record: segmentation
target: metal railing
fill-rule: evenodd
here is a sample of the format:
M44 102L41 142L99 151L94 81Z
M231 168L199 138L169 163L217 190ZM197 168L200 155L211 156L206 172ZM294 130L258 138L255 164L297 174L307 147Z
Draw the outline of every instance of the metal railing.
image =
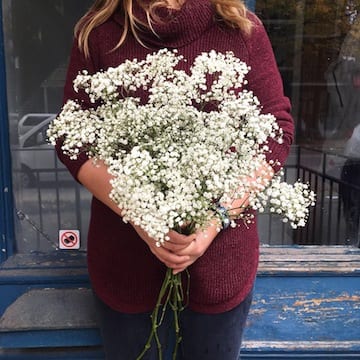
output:
M293 230L289 225L282 222L278 217L266 212L259 215L259 232L262 245L344 245L359 246L360 177L344 176L344 166L348 165L349 159L336 153L299 146L293 148L285 167L285 180L291 183L299 179L304 182L308 182L317 195L316 207L311 208L309 218L306 227ZM54 152L51 153L54 158L54 168L46 168L31 170L34 181L28 188L21 185L22 168L14 171L14 186L17 220L15 226L17 234L17 248L19 252L49 252L58 246L58 230L80 230L82 241L80 251L86 251L87 226L89 218L91 196L85 189L68 175L66 169L59 163ZM360 167L360 160L353 162L354 167Z
M259 227L262 243L272 245L344 245L359 246L360 185L359 171L360 167L360 159L350 159L333 151L326 151L319 149L298 146L293 151L285 168L285 179L290 182L299 179L310 184L311 189L316 193L316 206L310 209L310 213L306 227L293 230L286 224L279 224L279 218L270 214L264 214L259 216Z

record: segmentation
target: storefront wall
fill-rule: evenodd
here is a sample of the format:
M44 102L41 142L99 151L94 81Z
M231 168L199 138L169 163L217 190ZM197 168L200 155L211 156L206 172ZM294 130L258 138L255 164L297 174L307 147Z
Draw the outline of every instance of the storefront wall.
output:
M360 274L359 227L360 199L360 37L360 0L322 0L310 1L258 0L249 2L249 6L263 21L271 39L287 96L291 99L296 129L296 140L285 168L287 181L291 182L299 178L310 183L317 196L317 204L312 210L307 227L295 231L267 213L260 215L259 228L262 243L260 268L255 290L255 298L244 342L244 358L354 358L360 354L358 330L360 326L360 291L357 285ZM72 40L73 25L93 1L55 0L2 0L0 48L0 189L0 358L80 358L85 359L102 358L101 344L96 327L86 268L86 242L90 197L82 187L71 179L56 157L53 148L45 142L44 136L48 123L60 109L65 73ZM73 235L71 242L63 243Z

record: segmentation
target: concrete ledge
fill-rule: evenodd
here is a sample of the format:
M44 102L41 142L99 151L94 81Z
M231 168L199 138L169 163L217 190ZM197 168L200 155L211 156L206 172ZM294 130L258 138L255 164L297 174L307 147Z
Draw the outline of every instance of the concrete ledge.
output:
M21 296L7 308L0 320L0 332L26 331L68 329L83 329L96 327L96 315L91 290L83 288L63 289L32 289Z

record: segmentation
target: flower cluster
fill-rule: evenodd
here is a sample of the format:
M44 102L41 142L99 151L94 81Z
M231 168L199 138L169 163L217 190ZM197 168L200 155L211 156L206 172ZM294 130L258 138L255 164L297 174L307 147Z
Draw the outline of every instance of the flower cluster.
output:
M74 82L75 90L84 89L94 106L85 110L75 101L69 100L48 130L50 142L55 143L59 138L63 139L62 150L75 160L80 152L85 152L92 158L104 161L113 177L111 197L122 211L123 221L131 221L140 226L160 244L164 241L169 230L191 223L198 228L207 224L217 213L212 211L216 202L226 200L228 196L241 198L251 193L250 207L262 210L265 203L269 203L272 211L282 215L295 226L304 226L308 211L308 207L314 200L313 194L306 185L299 183L294 186L276 180L256 192L248 180L264 164L268 139L272 138L282 143L282 131L272 114L262 114L259 102L255 95L244 88L249 67L230 52L223 54L213 51L202 54L195 59L188 73L177 69L178 62L185 61L177 52L164 49L150 55L144 60L129 60L117 67L91 75L85 71L77 76Z
M264 192L259 192L250 196L250 207L259 211L260 212L264 212L266 208L271 212L282 217L283 222L289 222L292 228L296 229L296 228L305 226L309 213L309 207L315 205L315 193L311 191L308 184L297 181L292 185L281 181L281 173L272 178L271 186L264 188Z

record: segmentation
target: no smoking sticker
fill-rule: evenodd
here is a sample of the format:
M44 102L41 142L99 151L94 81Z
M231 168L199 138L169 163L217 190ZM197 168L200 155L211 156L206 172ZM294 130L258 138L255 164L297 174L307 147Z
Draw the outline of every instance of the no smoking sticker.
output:
M77 230L59 230L59 248L62 249L79 249L80 247L80 232Z

